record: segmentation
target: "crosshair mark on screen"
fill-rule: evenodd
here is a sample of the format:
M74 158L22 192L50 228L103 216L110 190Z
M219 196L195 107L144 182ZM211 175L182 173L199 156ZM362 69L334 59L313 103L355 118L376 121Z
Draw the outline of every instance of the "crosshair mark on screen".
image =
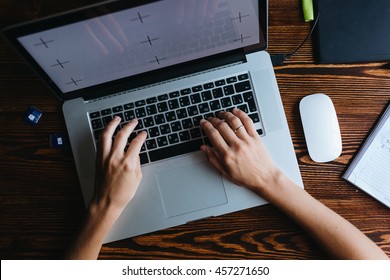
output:
M147 36L147 40L140 42L141 44L150 43L148 44L152 46L153 45L153 41L159 40L159 39L158 37L154 38L150 38L150 36Z
M231 19L232 21L239 20L240 24L242 21L245 17L249 17L250 15L249 14L243 15L241 13L240 11L238 17L233 18Z
M78 83L82 81L82 79L74 80L76 79L71 78L71 81L65 84L67 85L74 84L76 86L78 86Z
M139 16L130 20L133 21L138 21L139 19L140 23L144 23L144 19L150 17L150 15L140 15L142 14L138 12L137 15Z
M64 65L65 64L70 63L70 61L63 61L61 62L60 60L56 59L57 63L50 66L53 67L59 66L63 69L65 68Z
M245 40L251 38L251 36L244 36L242 33L240 37L240 38L234 40L234 42L242 41L240 42L243 43L244 43Z
M34 44L34 46L42 46L42 45L46 47L47 48L49 48L48 44L51 43L55 42L53 41L55 40L45 40L42 38L38 38L40 39L40 43Z
M151 63L155 63L162 64L160 63L162 60L166 60L166 58L159 58L156 56L155 55L155 59L149 62Z

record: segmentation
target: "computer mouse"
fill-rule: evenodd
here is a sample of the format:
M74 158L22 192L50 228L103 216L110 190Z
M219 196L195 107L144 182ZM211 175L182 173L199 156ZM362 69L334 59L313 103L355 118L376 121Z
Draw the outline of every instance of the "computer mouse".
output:
M317 94L312 94L305 97L300 101L299 108L305 137L309 155L314 162L327 162L332 161L338 158L342 151L342 142L340 130L335 108L331 99L329 96L321 93L315 93Z

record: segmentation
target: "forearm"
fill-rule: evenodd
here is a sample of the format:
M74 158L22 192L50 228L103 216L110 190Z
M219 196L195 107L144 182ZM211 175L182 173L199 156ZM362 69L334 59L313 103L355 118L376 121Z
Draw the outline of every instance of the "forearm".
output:
M383 251L355 227L340 216L317 201L290 180L278 170L267 153L265 146L257 132L250 117L240 110L235 109L230 112L221 112L218 119L212 117L207 120L201 120L200 125L211 141L213 148L205 145L201 147L211 164L224 176L236 184L241 185L255 192L282 210L304 228L319 244L330 252L334 257L344 259L372 259L388 258ZM245 129L235 129L241 127Z
M83 225L74 244L68 253L66 258L71 259L97 259L102 245L106 236L108 232L119 216L117 212L107 208L94 205L91 205L88 209L88 211Z
M365 235L349 222L333 211L322 204L311 196L304 190L300 188L282 174L275 182L273 188L277 190L269 193L267 199L293 219L322 247L328 251L332 256L338 259L380 259L387 258L386 254L373 242Z
M66 257L72 259L96 259L106 236L126 206L134 196L142 177L139 155L142 146L147 136L147 132L141 132L133 139L128 147L127 146L129 137L138 123L138 119L133 119L120 129L113 142L113 136L118 127L121 119L117 116L108 124L100 136L97 149L96 181L95 192L94 196L88 208L87 214L83 225L74 244Z

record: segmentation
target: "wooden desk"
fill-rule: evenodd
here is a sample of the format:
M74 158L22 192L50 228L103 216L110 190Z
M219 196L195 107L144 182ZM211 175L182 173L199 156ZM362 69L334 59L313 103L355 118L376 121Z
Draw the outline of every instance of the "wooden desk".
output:
M0 259L60 259L70 243L80 223L85 210L71 150L52 149L48 145L48 134L66 132L60 104L28 66L4 40L0 39L0 205ZM390 256L390 210L340 178L342 173L389 100L390 94L390 70L382 69L383 63L347 65L318 65L314 63L311 44L309 43L283 66L275 69L305 187L310 194L349 220L373 240ZM157 232L108 244L102 248L100 258L108 259L327 259L328 255L320 248L291 220L273 206L266 205ZM344 145L342 156L335 162L318 165L309 159L297 108L298 101L307 94L322 92L329 94L333 100L338 114ZM309 30L309 25L303 22L299 1L293 0L270 1L269 53L291 52L302 42ZM2 0L0 8L9 2L8 10L2 10L1 25L4 26L31 18L43 16L97 1L90 0L76 1L42 1L41 5L27 5L30 1ZM22 117L31 103L43 110L43 117L34 129L23 122Z

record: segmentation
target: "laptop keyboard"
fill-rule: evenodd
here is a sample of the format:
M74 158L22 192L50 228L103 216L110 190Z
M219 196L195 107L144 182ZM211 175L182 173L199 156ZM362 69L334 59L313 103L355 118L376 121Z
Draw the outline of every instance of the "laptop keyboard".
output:
M215 116L221 111L230 111L234 108L238 108L247 113L254 123L262 122L255 99L248 72L237 76L232 76L187 88L145 99L96 111L89 114L92 129L96 141L106 125L116 116L120 117L122 121L115 134L132 119L138 118L139 123L129 138L129 143L141 131L147 131L148 136L140 152L141 164L149 163L199 150L202 144L212 145L199 126L200 119ZM259 136L264 134L263 129L258 129Z

